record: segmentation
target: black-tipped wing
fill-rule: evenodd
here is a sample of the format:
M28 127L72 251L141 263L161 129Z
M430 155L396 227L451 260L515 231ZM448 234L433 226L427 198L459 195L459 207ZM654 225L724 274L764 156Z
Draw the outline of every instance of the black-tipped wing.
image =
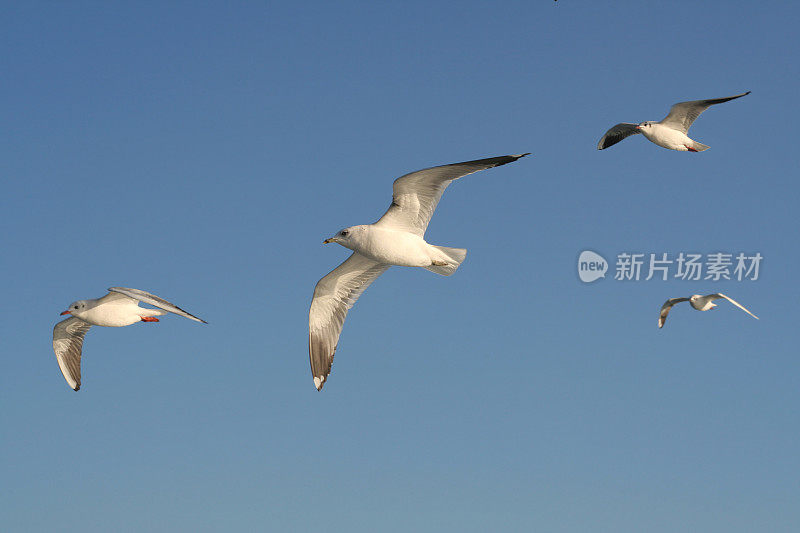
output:
M705 296L712 301L718 299L725 299L734 305L738 307L753 317L757 319L759 318L752 313L743 306L731 298L721 293L716 293Z
M122 287L113 287L108 289L109 292L122 295L137 301L140 301L145 303L198 322L207 323L206 321L191 314L171 303L157 296L142 290ZM113 297L115 295L108 295Z
M393 186L393 200L388 210L374 225L400 229L423 236L434 211L444 191L452 181L476 172L510 163L530 154L510 155L457 163L424 169L407 174L395 180Z
M602 150L620 142L631 135L639 134L640 130L637 128L638 124L628 123L619 123L608 130L600 140L597 146L597 150Z
M53 349L58 361L59 367L64 377L71 388L76 391L80 389L81 381L81 357L83 340L91 325L75 317L70 317L56 324L53 331Z
M334 355L347 313L367 287L389 267L389 265L376 262L354 252L350 257L319 281L316 285L309 313L309 353L311 369L316 388L321 390L331 370Z
M734 96L721 98L682 102L674 104L671 108L669 113L660 123L687 134L690 127L702 112L712 105L723 103L750 94L750 91Z
M658 327L662 328L672 307L676 304L682 302L691 300L688 298L682 297L680 298L673 298L669 299L663 304L661 309L658 323Z

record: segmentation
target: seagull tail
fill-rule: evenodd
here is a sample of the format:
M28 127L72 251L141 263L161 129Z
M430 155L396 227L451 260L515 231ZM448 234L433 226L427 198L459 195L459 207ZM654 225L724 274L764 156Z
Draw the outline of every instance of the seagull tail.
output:
M446 276L453 275L465 258L467 253L466 249L444 247L442 246L432 246L447 257L447 264L442 266L436 265L432 265L424 267L428 270L435 273Z
M697 152L701 152L709 149L711 147L710 146L694 141L693 147Z

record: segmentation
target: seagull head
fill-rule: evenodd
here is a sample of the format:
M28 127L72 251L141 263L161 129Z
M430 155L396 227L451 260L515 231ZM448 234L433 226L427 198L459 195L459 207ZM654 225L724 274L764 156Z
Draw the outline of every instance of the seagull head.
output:
M59 314L64 315L70 314L74 316L78 316L82 313L87 310L87 302L84 300L80 300L74 302L70 304L68 309Z
M363 226L354 226L352 227L344 228L331 237L322 242L325 244L332 243L337 243L347 248L351 248L355 245L355 241L363 229Z
M647 131L652 127L653 123L654 122L643 122L636 126L636 129L640 131Z

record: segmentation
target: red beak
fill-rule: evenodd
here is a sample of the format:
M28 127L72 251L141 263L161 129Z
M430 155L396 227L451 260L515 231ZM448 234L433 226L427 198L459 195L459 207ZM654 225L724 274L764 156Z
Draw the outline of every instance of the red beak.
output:
M63 311L60 315L64 315L71 314L71 313L68 309L67 311Z

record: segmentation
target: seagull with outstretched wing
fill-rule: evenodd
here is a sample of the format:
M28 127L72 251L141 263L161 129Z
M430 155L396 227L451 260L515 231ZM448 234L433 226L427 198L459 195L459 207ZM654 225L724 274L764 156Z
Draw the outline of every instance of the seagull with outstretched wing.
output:
M392 204L382 218L373 224L344 228L324 243L337 243L354 251L351 256L317 283L309 312L309 355L312 374L316 389L321 391L330 373L334 355L347 313L364 290L391 265L421 267L442 275L448 276L454 273L466 256L467 250L430 245L423 238L429 222L444 191L453 181L469 174L513 162L529 154L517 154L433 167L406 174L394 181Z
M659 122L646 121L638 124L632 123L619 123L608 130L598 143L597 150L602 150L618 143L629 136L642 133L649 141L665 148L679 151L702 152L710 147L688 137L688 130L697 117L710 106L722 103L748 95L750 91L738 95L722 98L682 102L674 104L665 118Z
M206 322L169 302L157 296L142 290L119 287L108 288L109 293L101 298L75 301L60 315L71 315L70 317L56 324L53 331L53 347L61 372L71 388L76 391L81 388L81 357L84 338L91 326L120 327L140 322L159 322L158 316L173 313L201 323ZM139 302L155 306L157 309L139 307Z
M688 301L692 308L701 311L705 311L713 309L718 306L712 302L718 299L724 299L736 306L757 319L759 318L743 306L731 298L721 293L715 293L704 296L698 295L693 295L689 297L672 298L667 300L662 306L659 317L658 326L662 328L671 309L674 305L681 302Z

